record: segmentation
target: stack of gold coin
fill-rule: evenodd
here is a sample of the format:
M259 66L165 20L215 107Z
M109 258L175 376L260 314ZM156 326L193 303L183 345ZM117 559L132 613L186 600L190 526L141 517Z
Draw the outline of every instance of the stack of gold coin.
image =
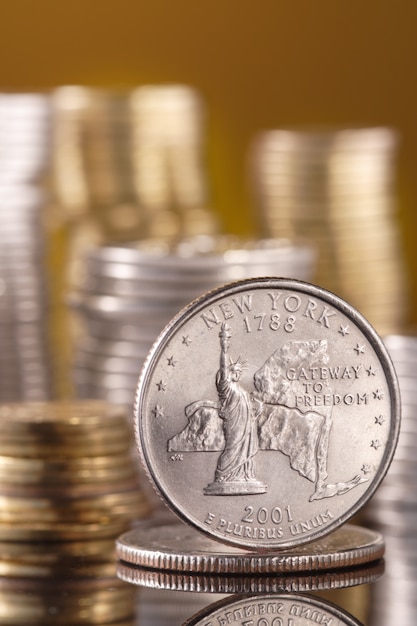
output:
M173 237L215 233L218 229L217 221L208 206L208 194L202 150L204 111L201 99L195 90L185 85L147 85L133 90L129 98L132 136L132 161L135 189L138 203L144 214L147 237L164 237L169 239Z
M136 600L137 594L126 585L112 578L100 582L89 579L82 579L74 581L56 581L52 575L49 580L23 579L13 578L0 580L0 622L1 626L47 626L85 626L89 625L100 626L136 626Z
M53 182L56 203L76 231L71 235L79 245L85 244L86 235L100 241L124 242L150 236L168 237L217 232L217 224L213 213L207 206L207 184L202 156L203 108L198 94L190 87L179 85L139 87L127 92L76 86L64 86L56 89L52 95L54 117L53 150Z
M62 86L52 91L53 123L52 181L56 219L64 222L68 240L68 256L65 269L67 282L77 283L81 271L80 260L85 250L92 245L106 241L124 241L138 238L143 235L142 220L134 195L130 154L130 131L126 93L117 91L77 86Z
M74 403L45 403L41 402L0 405L2 436L0 446L0 541L48 541L94 539L112 536L129 526L131 520L145 515L148 511L147 501L140 489L136 467L131 455L132 439L126 416L119 410L111 409L104 403L92 401Z
M142 518L149 513L148 501L142 490L134 458L131 454L132 444L131 429L125 414L98 401L66 403L28 403L0 405L2 434L0 448L0 624L23 624L55 624L60 623L83 624L130 624L134 611L135 593L117 581L114 554L114 541L122 529L130 528L134 520Z
M394 130L384 127L330 130L271 130L260 135L253 144L250 161L257 202L259 225L265 236L305 237L316 245L319 253L315 282L340 295L363 313L382 335L400 330L408 313L408 285L404 273L405 265L395 201L395 162L398 140Z
M67 86L56 89L52 95L54 118L53 172L56 200L69 220L89 217L96 218L99 228L103 235L115 239L122 235L124 228L130 228L129 237L140 235L140 220L137 209L132 205L134 201L129 153L130 135L126 95L122 92L75 86ZM127 226L122 218L125 214L122 209L127 205L131 206L130 222ZM121 206L121 215L117 214Z

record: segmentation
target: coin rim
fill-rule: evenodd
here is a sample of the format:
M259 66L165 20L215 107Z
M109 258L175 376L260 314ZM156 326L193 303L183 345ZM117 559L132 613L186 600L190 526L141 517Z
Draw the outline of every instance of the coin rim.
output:
M260 277L240 280L218 287L197 298L180 310L165 327L152 346L142 366L135 394L134 409L134 434L140 459L145 472L158 496L183 521L209 536L214 537L221 542L243 547L284 549L307 543L325 536L352 518L371 498L383 480L393 458L398 440L401 420L399 384L391 357L379 334L362 314L340 297L324 288L301 280L275 277ZM197 522L189 518L184 508L174 503L161 484L149 460L146 440L143 431L141 418L151 376L154 368L158 363L167 342L179 329L208 305L213 305L220 299L232 296L246 290L261 290L267 287L295 291L315 298L330 305L347 317L369 341L382 367L390 393L390 434L383 458L371 486L363 494L347 511L335 519L327 526L322 526L310 535L287 541L278 545L275 543L243 542L236 538L219 536L208 528L199 526Z

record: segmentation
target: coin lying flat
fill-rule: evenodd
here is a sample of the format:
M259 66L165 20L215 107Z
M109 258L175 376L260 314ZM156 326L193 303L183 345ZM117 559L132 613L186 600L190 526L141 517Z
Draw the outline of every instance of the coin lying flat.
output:
M215 539L243 547L262 548L289 548L321 538L349 520L374 493L389 467L398 437L400 419L398 385L388 353L376 332L356 310L333 294L318 287L295 280L261 278L241 281L218 288L191 303L167 326L150 351L139 380L135 405L135 432L143 464L159 495L181 519Z
M384 540L380 533L353 525L347 525L322 539L290 550L256 552L223 545L197 532L192 528L181 523L160 525L153 519L141 522L133 529L124 533L116 542L116 553L120 560L134 565L156 569L185 572L236 574L261 573L280 573L347 568L378 560L384 555Z
M336 626L360 626L360 622L351 615L325 600L311 596L288 594L275 594L273 595L257 595L253 596L228 598L214 603L202 610L185 622L184 626L204 626L210 623L228 624L227 619L243 619L247 617L253 618L253 623L259 622L264 624L275 623L280 624L287 623L296 626L303 626L313 621L323 624L327 623Z
M153 569L134 566L121 562L117 563L117 576L125 582L142 587L175 591L228 594L233 593L275 593L283 591L289 592L312 591L340 589L370 583L379 579L383 575L385 566L383 559L374 563L347 569L314 572L298 572L283 574L243 574L202 574Z

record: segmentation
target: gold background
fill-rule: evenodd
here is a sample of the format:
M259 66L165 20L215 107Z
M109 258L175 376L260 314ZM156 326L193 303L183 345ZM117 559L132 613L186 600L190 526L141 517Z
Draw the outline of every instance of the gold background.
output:
M398 184L401 221L413 276L417 265L415 247L417 188L417 99L415 68L417 58L417 4L412 0L259 0L192 0L74 0L67 2L60 0L1 0L0 8L0 89L27 90L74 84L110 87L129 87L148 83L177 82L190 84L199 90L207 105L208 121L207 165L213 206L222 218L225 231L247 234L253 227L253 206L248 183L246 157L249 144L256 131L287 125L363 124L395 126L401 134Z

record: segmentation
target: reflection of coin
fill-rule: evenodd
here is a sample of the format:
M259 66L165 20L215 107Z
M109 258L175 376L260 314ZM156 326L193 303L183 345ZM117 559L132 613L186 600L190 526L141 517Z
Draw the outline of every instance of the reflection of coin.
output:
M310 624L312 620L323 624L327 623L336 626L361 626L359 622L351 615L325 600L310 596L287 594L276 594L272 595L260 595L229 598L221 600L207 607L186 621L184 626L201 626L211 623L226 624L232 615L234 620L239 618L243 619L248 616L255 618L252 623L277 624L287 623L296 626L302 626Z
M106 586L96 585L94 580L74 581L68 581L64 584L48 584L45 580L35 581L24 579L19 579L19 584L10 579L4 578L0 584L1 617L3 624L16 624L35 625L41 623L46 626L57 626L69 624L93 624L97 625L106 623L125 624L134 611L134 592L125 585L121 587L117 584L117 580L107 579Z
M124 533L116 542L116 549L119 560L135 565L163 570L233 574L280 573L337 569L351 567L381 559L384 553L384 541L380 533L349 524L320 540L286 551L264 551L256 553L234 547L223 548L222 544L202 535L184 524L171 524L159 525L153 520L140 522L135 528Z
M167 326L149 354L139 382L135 407L136 435L144 464L158 492L182 519L215 538L244 547L292 547L322 537L351 518L374 493L389 466L398 437L399 423L398 386L392 365L382 341L362 316L338 297L313 285L293 280L263 278L242 281L216 289L190 304Z
M234 574L201 574L154 569L132 566L121 562L117 564L117 576L126 582L143 587L189 592L212 593L275 593L283 591L293 592L338 589L371 583L379 579L384 573L384 559L371 564L347 569L314 572L301 572L289 574L246 574L242 575Z

